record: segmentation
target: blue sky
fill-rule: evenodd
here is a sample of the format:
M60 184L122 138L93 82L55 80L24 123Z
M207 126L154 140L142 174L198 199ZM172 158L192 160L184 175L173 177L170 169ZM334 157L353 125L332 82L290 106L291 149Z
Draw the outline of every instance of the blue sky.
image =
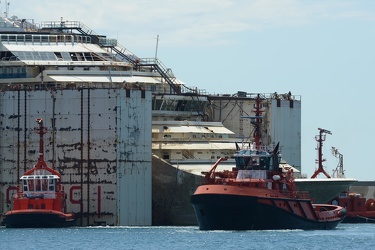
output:
M332 131L324 143L324 153L326 171L332 173L338 162L329 151L333 145L344 155L344 165L346 177L362 180L375 180L375 165L367 154L372 154L372 147L375 143L374 124L375 89L374 85L375 47L375 2L370 0L304 0L188 0L139 0L135 1L123 0L66 0L62 1L40 0L29 1L15 0L9 2L9 15L15 15L21 18L32 19L36 22L65 20L82 22L99 34L103 34L110 38L117 38L119 43L140 57L155 57L156 35L160 35L157 57L168 67L172 69L176 76L188 85L204 89L211 93L227 93L232 94L242 90L251 93L286 93L290 91L296 95L301 95L302 103L302 171L310 177L316 168L315 160L317 157L315 136L319 127ZM5 12L5 0L0 3L0 11Z

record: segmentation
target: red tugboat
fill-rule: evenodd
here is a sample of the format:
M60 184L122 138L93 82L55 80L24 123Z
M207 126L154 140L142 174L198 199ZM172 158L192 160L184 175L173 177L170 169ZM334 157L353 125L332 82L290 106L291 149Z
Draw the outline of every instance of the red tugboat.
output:
M6 213L3 220L3 224L8 228L19 227L63 227L72 226L75 221L75 217L73 214L64 212L65 208L65 195L63 187L60 182L61 176L59 172L48 167L44 160L44 147L43 136L46 132L46 127L43 127L43 119L37 119L36 121L40 127L35 128L35 132L40 135L40 153L38 161L35 167L24 173L24 174L20 179L22 183L21 188L17 187L17 194L14 195L13 200L13 210Z
M335 199L330 203L337 204L346 208L347 214L343 222L344 223L375 223L375 199L367 199L361 195L356 193L343 192Z
M345 208L336 205L324 204L313 204L308 193L296 190L292 169L287 170L280 168L279 164L282 156L278 153L279 143L271 153L264 147L256 143L253 147L240 149L235 155L236 165L232 170L216 171L220 162L227 159L223 158L218 160L208 173L204 173L207 184L199 186L190 199L195 211L200 230L259 230L292 229L314 230L319 229L334 229L345 217L346 212ZM259 129L260 121L256 121L254 136L259 136ZM257 100L257 110L261 101ZM260 138L255 138L253 142L258 142ZM257 114L257 119L262 119Z
M371 198L367 199L362 195L358 193L351 192L347 191L340 193L337 197L330 201L331 204L338 205L346 208L347 212L346 216L342 223L375 223L375 200ZM340 178L345 178L343 163L343 155L334 147L332 147L332 154L339 159L338 165L334 173Z

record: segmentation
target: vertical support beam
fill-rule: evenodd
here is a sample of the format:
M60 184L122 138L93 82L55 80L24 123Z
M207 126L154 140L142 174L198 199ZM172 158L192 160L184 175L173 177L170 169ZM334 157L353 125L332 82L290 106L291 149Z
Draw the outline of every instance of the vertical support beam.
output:
M28 90L24 89L24 172L28 171L27 170L27 91ZM17 177L20 178L20 177L21 176Z
M97 214L98 218L101 218L101 187L102 186L98 185L97 190Z
M87 97L87 226L91 225L90 224L90 169L91 162L90 155L90 88L88 88L87 91L88 96Z
M80 196L81 194L80 200L81 204L82 204L80 208L80 226L83 226L83 145L84 147L83 142L83 89L80 89L81 93L81 125L80 123L81 130L80 128L81 135L80 146L81 150L80 155L80 175L81 173L80 180L80 187L81 191Z
M243 123L244 119L243 120L244 112L244 103L243 101L239 101L240 112L239 123L239 133L240 131L239 135L240 137L245 138L245 136L243 127Z
M20 174L20 116L21 118L20 111L20 90L18 89L17 91L18 95L17 106L18 104L17 111L17 183L19 182ZM26 113L26 110L25 111Z
M52 169L55 169L56 155L55 157L56 151L56 115L55 110L56 112L56 91L53 91L51 92L52 96L52 119L51 123L52 131Z

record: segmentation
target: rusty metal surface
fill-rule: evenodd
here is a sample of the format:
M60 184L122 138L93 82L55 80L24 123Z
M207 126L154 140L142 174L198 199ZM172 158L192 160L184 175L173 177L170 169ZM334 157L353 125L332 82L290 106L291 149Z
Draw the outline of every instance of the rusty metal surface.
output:
M21 90L0 92L0 127L1 131L0 152L0 187L1 197L6 197L8 188L17 185L20 175L34 165L38 158L38 137L34 134L35 118L43 118L48 129L45 139L45 158L48 165L58 170L61 174L68 200L67 211L77 213L80 225L108 224L113 225L151 225L151 93L137 90L113 89L83 89L35 91ZM9 211L11 205L3 201L1 211ZM10 190L7 194L11 197L14 191Z
M271 98L267 98L262 101L263 118L262 127L262 143L265 145L276 145L277 141L282 145L281 150L283 158L290 164L301 170L301 103L300 99L288 100L283 99L279 100ZM211 102L215 107L213 115L213 120L222 122L225 127L234 132L236 138L243 138L245 142L252 140L253 126L248 118L243 118L243 116L254 116L254 110L255 100L250 98L246 99L226 98L222 97L218 99L212 99ZM276 106L279 101L280 106Z

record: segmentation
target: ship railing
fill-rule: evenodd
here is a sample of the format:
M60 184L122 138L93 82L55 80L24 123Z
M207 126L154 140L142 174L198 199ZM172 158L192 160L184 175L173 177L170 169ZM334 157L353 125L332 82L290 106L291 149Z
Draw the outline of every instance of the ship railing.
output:
M85 34L92 35L99 37L100 36L96 33L90 28L83 23L78 21L74 21L73 24L74 25L83 31ZM67 22L69 23L68 20Z
M171 69L171 68L166 67L158 58L143 58L140 60L140 64L147 65L156 65L171 78L175 78L175 76Z
M308 192L306 191L290 191L280 190L279 192L282 194L287 196L291 198L302 199L310 199L310 196Z
M87 35L98 40L95 41L99 45L105 47L109 47L114 49L115 53L119 54L119 56L122 56L134 63L139 62L139 58L135 56L135 54L131 52L120 44L118 44L117 39L109 39L102 36L96 33L90 28L83 23L79 21L46 21L41 23L41 29L62 29L60 30L69 29L75 29L82 33L82 34ZM127 55L131 55L132 57L128 59Z
M117 39L109 38L105 38L101 37L100 39L99 37L99 42L101 46L107 47L107 46L109 47L114 46L118 46L118 42ZM126 50L127 49L124 49L124 53Z
M196 87L189 87L187 86L176 78L171 68L166 67L158 58L140 58L139 61L139 66L150 66L154 68L171 86L173 90L177 93L196 95L205 95L207 91L200 89Z
M41 29L79 29L83 30L86 34L90 34L97 35L89 28L81 22L79 21L45 21L40 24Z
M112 49L119 59L126 60L134 64L136 64L140 62L140 59L133 53L122 45L118 43L117 39L113 39L101 38L99 40L99 45L104 47L108 47L111 49Z
M69 29L71 34L72 32L73 34L72 30L74 29L80 32L81 34L89 36L91 38L91 42L97 44L99 43L99 40L101 36L96 33L91 29L87 26L81 22L77 21L49 21L45 22L41 22L41 28L44 29L58 29L67 33L69 33Z
M166 67L161 61L156 58L141 58L137 64L137 65L141 67L150 67L158 72L161 76L169 85L171 89L171 93L179 94L182 93L181 87L183 87L183 85L179 84L176 79L171 69Z
M72 44L77 43L84 43L88 44L91 43L91 37L87 36L60 35L32 34L0 34L0 41L10 43L22 43L43 44L72 43Z
M287 100L292 100L301 101L301 95L294 95L290 92L286 93L276 93L278 92L270 93L250 93L242 91L238 91L237 93L233 95L227 94L218 94L218 96L230 96L237 97L254 99L258 98L259 95L261 99L268 99Z
M245 150L256 150L260 151L271 152L273 148L274 147L268 146L256 146L256 145L252 143L248 144L250 143L244 143L242 144L240 149Z
M108 47L114 50L119 56L124 58L133 62L133 58L135 63L138 58L134 54L117 42L117 39L106 38L96 33L90 28L83 23L78 21L49 21L41 23L41 28L48 29L75 29L83 34L88 36L92 38L92 42L96 43L103 47ZM126 57L131 54L131 57Z

